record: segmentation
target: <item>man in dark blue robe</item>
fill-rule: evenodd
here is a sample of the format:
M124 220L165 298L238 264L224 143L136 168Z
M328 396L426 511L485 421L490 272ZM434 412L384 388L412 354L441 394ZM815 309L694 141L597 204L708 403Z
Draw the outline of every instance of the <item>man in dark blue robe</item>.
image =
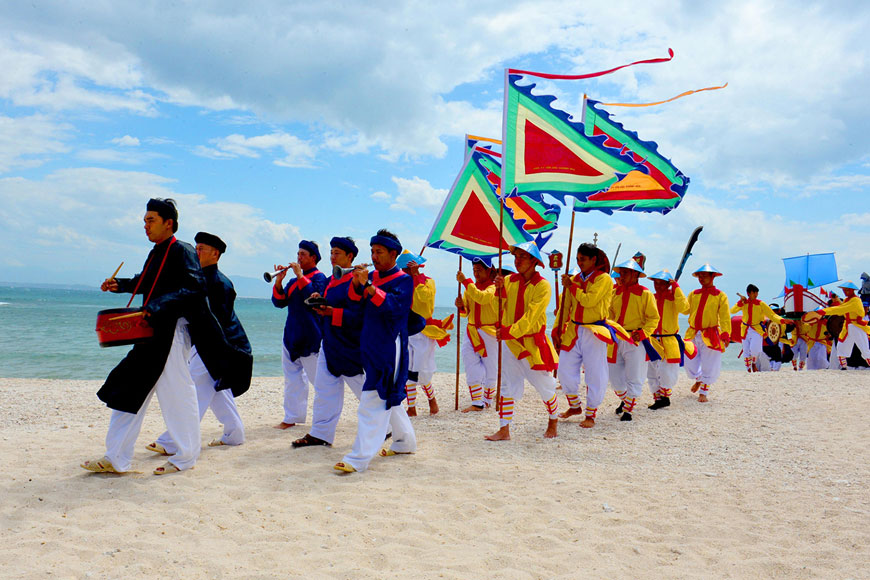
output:
M403 249L397 237L386 230L381 230L370 239L372 264L376 270L370 275L365 267L355 268L353 282L348 291L349 298L362 304L361 351L365 380L358 410L358 432L351 452L333 467L337 470L346 473L366 470L371 459L379 452L383 456L413 453L416 449L416 435L402 403L406 395L404 386L407 381L409 320L413 290L413 280L396 266L396 259ZM380 449L391 424L393 429L392 443L389 449Z
M314 384L318 355L321 344L321 319L304 303L314 292L322 294L326 286L326 276L315 267L321 258L317 243L302 239L297 252L297 261L274 277L272 301L274 306L288 309L283 338L282 363L285 381L283 409L284 413L283 421L274 427L278 429L285 429L306 421L309 384ZM288 270L292 270L296 276L283 286L283 281Z

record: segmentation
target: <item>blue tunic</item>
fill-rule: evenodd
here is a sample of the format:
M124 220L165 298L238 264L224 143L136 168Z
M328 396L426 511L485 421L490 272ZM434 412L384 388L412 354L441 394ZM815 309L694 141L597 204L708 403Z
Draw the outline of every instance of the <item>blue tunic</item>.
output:
M348 291L353 275L349 273L339 279L330 276L324 294L327 304L333 308L332 315L323 317L323 352L329 372L335 376L355 376L363 373L363 367L360 348L360 339L362 327L362 303L358 300L349 300Z
M321 341L321 327L320 316L314 313L304 304L304 300L311 296L315 292L322 294L326 286L326 276L315 268L303 272L303 276L299 278L293 278L287 283L282 292L273 286L272 304L279 308L288 308L283 337L283 343L289 354L291 361L319 352Z
M376 289L374 296L369 297L364 290L360 296L352 285L347 289L350 300L362 302L362 323L361 344L362 362L366 374L363 391L376 390L388 409L400 405L406 396L405 389L408 367L408 321L413 295L413 282L411 277L396 267L384 273L376 271L370 274L369 279Z

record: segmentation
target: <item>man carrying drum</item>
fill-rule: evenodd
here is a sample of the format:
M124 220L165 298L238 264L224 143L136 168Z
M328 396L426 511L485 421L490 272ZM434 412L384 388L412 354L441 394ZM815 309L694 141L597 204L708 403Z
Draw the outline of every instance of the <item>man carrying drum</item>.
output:
M193 468L201 449L199 418L196 390L188 367L195 325L201 339L196 343L200 352L215 353L224 346L223 338L215 335L216 322L207 307L205 281L194 247L177 240L174 235L178 228L178 214L174 200L156 198L148 201L144 218L145 234L154 245L141 273L131 279L108 279L100 286L103 291L144 295L143 316L153 329L153 337L137 343L108 376L98 395L112 410L106 441L106 452L103 458L84 462L80 465L91 472L122 473L130 470L135 444L151 397L156 393L167 428L178 449L164 465L154 470L154 474L159 475Z

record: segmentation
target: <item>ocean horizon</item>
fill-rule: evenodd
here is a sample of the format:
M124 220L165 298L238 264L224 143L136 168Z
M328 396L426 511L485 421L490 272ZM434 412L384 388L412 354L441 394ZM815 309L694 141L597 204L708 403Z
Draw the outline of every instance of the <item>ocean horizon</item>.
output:
M130 295L105 293L96 288L80 287L57 287L46 285L17 285L0 285L0 377L101 380L129 352L130 346L103 348L99 346L95 330L96 317L100 310L125 307ZM282 377L281 359L283 328L287 310L275 308L268 298L237 298L235 308L251 342L254 356L254 377ZM456 329L446 347L436 349L437 371L456 373ZM736 356L740 349L738 344L732 344L723 356L723 369L740 370L743 362ZM455 308L436 306L434 316L440 319L457 312ZM464 325L461 321L460 333L464 335ZM142 303L138 297L134 304Z

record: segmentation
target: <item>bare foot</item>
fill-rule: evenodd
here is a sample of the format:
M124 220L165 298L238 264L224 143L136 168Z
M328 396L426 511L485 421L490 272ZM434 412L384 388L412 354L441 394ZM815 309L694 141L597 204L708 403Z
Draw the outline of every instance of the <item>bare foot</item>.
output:
M274 426L275 429L284 430L285 430L291 427L295 426L295 423L287 423L282 421L282 422L277 425Z
M573 408L569 407L565 412L559 414L559 417L564 419L576 415L582 415L583 411L582 407Z
M461 410L462 413L475 412L481 412L486 408L483 406L471 405Z
M429 409L430 415L434 415L438 413L439 411L439 407L437 401L435 397L432 398L428 400L429 404Z
M416 409L415 405L414 407L409 406L407 409L407 415L410 417L416 417L417 415Z
M701 383L700 381L696 381L691 388L691 392L694 393L695 393L699 390Z
M700 394L697 401L703 403L708 402L708 399L706 395L702 394Z
M489 441L497 441L510 440L509 426L504 426L494 433L495 434L485 436L485 439Z
M590 428L594 427L595 423L594 419L590 417L586 417L583 421L580 422L580 426L583 428Z
M557 433L558 419L549 419L548 422L547 428L544 434L544 438L553 438L557 437Z

